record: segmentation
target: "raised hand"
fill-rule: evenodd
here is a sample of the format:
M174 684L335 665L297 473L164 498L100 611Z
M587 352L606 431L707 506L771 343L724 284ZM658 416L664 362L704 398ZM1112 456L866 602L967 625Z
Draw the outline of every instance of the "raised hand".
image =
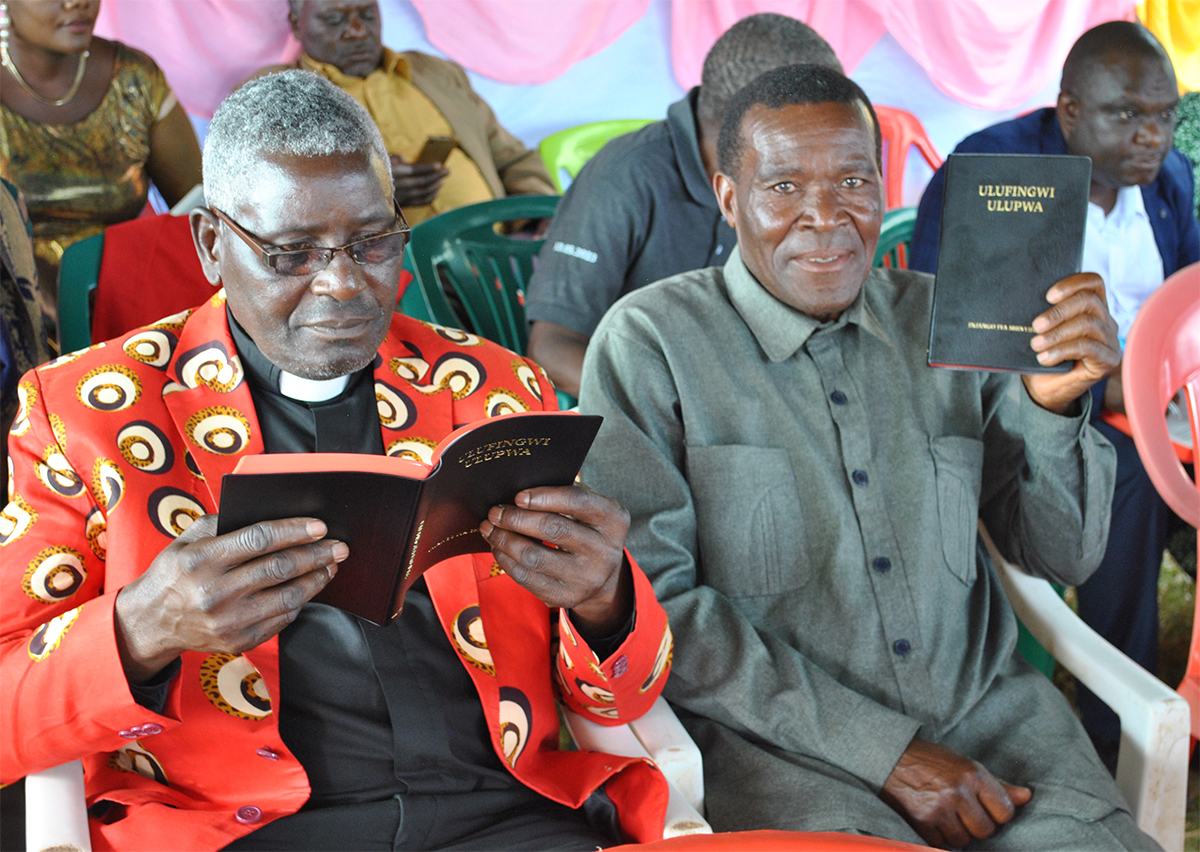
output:
M327 529L322 521L310 518L296 518L260 523L217 537L217 517L205 514L159 554L143 574L120 591L116 603L116 633L123 666L130 683L144 683L186 650L240 654L272 637L295 619L301 606L324 588L350 551L345 543L324 539Z
M1032 324L1037 334L1030 342L1041 364L1051 366L1067 360L1075 360L1075 367L1066 374L1025 374L1023 379L1030 397L1041 406L1057 413L1065 413L1074 401L1090 388L1092 384L1118 370L1121 356L1116 324L1107 308L1104 283L1098 275L1091 273L1078 273L1056 282L1047 292L1047 300L1054 306L1034 319Z

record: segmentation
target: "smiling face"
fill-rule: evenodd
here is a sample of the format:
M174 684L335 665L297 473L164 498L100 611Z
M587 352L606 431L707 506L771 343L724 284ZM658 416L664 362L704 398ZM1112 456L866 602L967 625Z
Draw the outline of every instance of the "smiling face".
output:
M309 379L327 379L349 374L369 364L386 335L397 297L402 255L380 264L358 265L344 252L336 252L325 270L302 276L283 276L270 269L241 238L203 207L192 214L193 231L208 280L224 284L229 310L270 361L287 372ZM335 247L396 229L388 167L363 153L313 158L278 156L264 158L262 165L248 176L241 198L248 199L224 213L264 243L286 248Z
M716 174L714 184L725 219L736 229L742 259L757 279L774 297L807 315L823 320L834 318L854 301L873 263L884 207L872 120L862 104L821 103L789 105L774 110L758 104L746 112L741 127L741 161L737 175Z
M88 47L91 41L95 22L99 12L99 0L9 0L8 5L13 40L17 42L24 42L29 46L61 53L80 53Z
M381 21L377 2L345 2L341 0L307 0L296 13L288 14L294 33L308 55L316 61L331 64L348 76L365 77L379 66L382 58Z
M1168 60L1155 56L1132 56L1111 51L1107 57L1093 63L1076 92L1059 94L1057 112L1069 153L1092 158L1092 183L1111 190L1127 186L1148 184L1155 179L1172 144L1175 126L1175 109L1179 98L1173 71Z

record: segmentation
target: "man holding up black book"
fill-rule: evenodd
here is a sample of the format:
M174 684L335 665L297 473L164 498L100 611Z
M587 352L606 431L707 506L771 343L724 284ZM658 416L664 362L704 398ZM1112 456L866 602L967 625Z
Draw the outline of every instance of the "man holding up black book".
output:
M1088 425L1089 389L1119 362L1116 333L1098 275L1075 274L1049 286L1031 345L1044 365L1076 361L1069 373L1022 375L933 369L925 363L933 279L920 273L872 268L883 213L878 122L863 90L839 73L808 64L769 71L734 96L722 125L715 191L739 244L725 266L670 277L628 295L601 321L584 367L580 409L606 417L584 471L588 481L620 499L633 515L628 540L669 615L677 641L667 696L704 753L707 817L716 830L764 828L849 831L955 848L1030 850L1158 848L1142 833L1059 691L1015 654L1016 623L993 569L976 551L976 519L983 518L1002 552L1038 574L1080 583L1098 563L1106 531L1114 465L1110 445Z
M960 142L955 153L1066 154L1088 156L1093 166L1082 270L1099 273L1105 280L1107 301L1123 343L1139 307L1167 276L1200 258L1200 225L1196 222L1192 168L1182 153L1172 147L1178 90L1170 58L1149 30L1133 22L1112 21L1084 32L1071 50L1064 65L1058 104L985 129ZM1108 546L1099 569L1077 591L1081 618L1148 671L1156 671L1158 658L1158 574L1173 516L1145 472L1130 434L1100 418L1108 413L1124 414L1119 373L1093 387L1092 424L1116 447L1118 470ZM910 268L936 271L945 170L936 172L922 198L909 256ZM1081 684L1076 699L1087 729L1107 763L1115 765L1120 727L1116 715Z
M194 239L208 279L224 288L205 305L27 373L10 444L13 478L0 532L3 611L1 781L83 757L93 840L106 848L185 849L588 848L661 836L667 783L649 762L559 749L556 696L587 716L618 725L647 711L669 669L670 631L646 579L622 551L628 515L615 503L581 486L527 489L479 526L493 553L455 558L434 566L410 589L400 618L383 628L309 600L329 582L354 546L328 538L321 518L295 517L214 535L222 478L244 454L308 452L384 453L422 459L457 426L504 412L555 408L555 391L535 364L472 335L393 315L407 228L393 201L387 152L371 118L351 97L317 75L291 70L252 81L228 98L211 122L204 158L206 207L191 213Z

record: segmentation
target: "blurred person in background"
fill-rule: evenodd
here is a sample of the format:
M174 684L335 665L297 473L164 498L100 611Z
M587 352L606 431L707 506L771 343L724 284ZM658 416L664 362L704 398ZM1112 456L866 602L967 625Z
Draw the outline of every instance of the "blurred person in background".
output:
M53 320L57 314L57 271L64 249L73 243L102 231L106 226L137 217L146 204L151 180L170 206L200 182L200 148L188 117L174 96L161 70L148 55L118 42L92 37L100 5L98 0L8 0L0 6L0 175L20 187L32 220L43 310Z

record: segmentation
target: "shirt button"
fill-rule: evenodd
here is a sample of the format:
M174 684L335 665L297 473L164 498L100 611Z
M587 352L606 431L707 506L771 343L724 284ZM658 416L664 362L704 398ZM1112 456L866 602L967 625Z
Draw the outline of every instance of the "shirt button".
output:
M235 818L239 823L246 824L253 824L259 822L262 817L262 812L258 807L251 805L247 805L237 809L235 813Z
M260 748L255 750L255 754L263 758L276 761L280 759L280 755L269 748Z
M911 650L911 646L908 640L904 639L898 639L893 644L893 649L896 654L902 656L907 656Z
M861 486L866 486L869 480L867 472L864 470L859 469L852 472L852 480L857 484Z
M829 395L833 403L840 406L846 404L847 398L845 394L839 390L835 390Z
M890 560L886 557L878 557L874 559L872 564L875 570L881 573L885 573L891 570L891 565Z
M140 726L140 733L144 735L155 735L161 733L163 730L162 726L155 723L147 723L144 725Z

